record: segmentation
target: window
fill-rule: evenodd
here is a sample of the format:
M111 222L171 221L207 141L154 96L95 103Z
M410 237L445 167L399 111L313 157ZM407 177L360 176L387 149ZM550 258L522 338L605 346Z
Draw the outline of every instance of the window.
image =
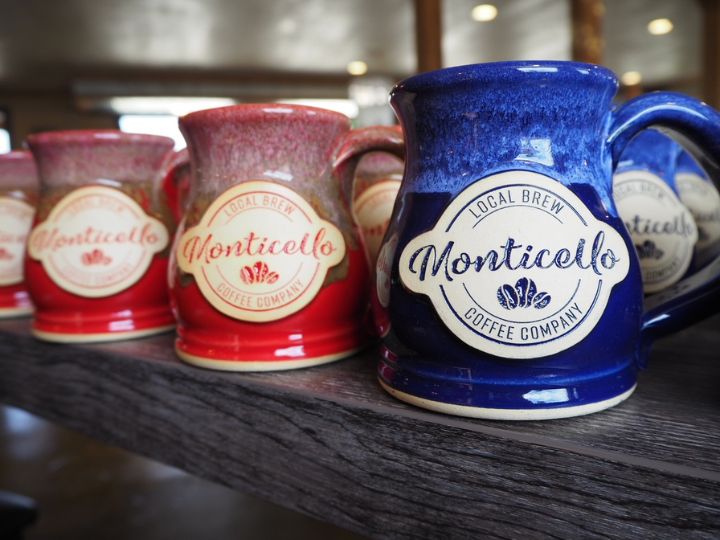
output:
M178 127L178 117L170 114L165 115L161 114L148 115L136 114L124 114L119 117L119 129L125 132L161 135L172 138L175 142L175 150L183 149L186 145L185 141Z
M8 116L6 112L0 109L0 153L8 153L11 149L11 143L9 130L7 129L8 121Z

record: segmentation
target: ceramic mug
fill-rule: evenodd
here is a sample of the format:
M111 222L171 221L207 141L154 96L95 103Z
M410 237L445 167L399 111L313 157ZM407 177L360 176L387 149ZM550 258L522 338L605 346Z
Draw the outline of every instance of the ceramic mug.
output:
M26 257L26 277L29 291L36 308L32 331L40 339L59 342L84 342L126 339L167 331L174 326L166 285L168 253L175 223L160 183L174 144L170 138L108 131L64 131L40 133L28 137L28 144L36 159L41 181L41 194Z
M353 200L353 216L360 228L369 259L374 266L382 239L389 223L393 208L403 175L404 161L391 153L383 152L371 152L361 158L358 164L355 177L355 184ZM402 132L398 126L393 128L397 131L398 138L402 138Z
M642 96L613 111L611 104L618 82L611 71L590 64L539 61L462 66L416 75L395 86L390 101L403 126L407 148L405 175L378 260L377 302L386 308L387 325L378 372L381 385L395 397L425 408L456 415L515 420L558 418L590 413L618 404L632 394L653 338L717 310L720 293L720 263L711 264L700 274L648 299L644 310L640 269L630 238L612 198L612 169L629 140L641 130L654 125L670 126L706 151L715 164L720 156L720 115L708 106L681 94L661 93Z
M177 355L191 364L222 370L284 370L316 365L342 358L363 347L368 336L362 319L368 305L369 269L357 229L351 217L352 181L358 159L373 149L401 152L402 144L395 129L378 127L351 131L348 118L335 112L309 107L256 103L196 112L181 118L180 127L188 143L192 172L188 208L178 231L170 275L171 298L178 322Z
M693 259L695 245L698 239L698 231L693 216L680 199L675 182L676 160L682 149L678 143L653 128L640 133L629 142L623 152L613 177L613 195L619 214L628 229L640 262L644 291L648 293L658 292L677 282L687 273Z
M33 309L24 281L23 272L23 262L28 235L32 224L39 187L36 167L31 154L25 151L14 151L0 155L0 318L30 315Z
M675 183L681 200L693 216L698 230L698 240L695 247L694 258L691 271L696 271L715 258L720 252L720 194L704 170L688 152L681 150L677 156L675 170Z

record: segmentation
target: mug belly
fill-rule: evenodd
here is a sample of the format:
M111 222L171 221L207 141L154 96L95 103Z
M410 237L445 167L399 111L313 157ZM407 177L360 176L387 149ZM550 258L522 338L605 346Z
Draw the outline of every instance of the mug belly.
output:
M366 297L356 292L368 290L368 274L363 253L358 249L348 251L349 266L346 278L326 285L308 305L298 312L275 321L258 323L235 319L220 312L208 303L194 281L181 284L176 277L171 294L179 321L176 351L179 357L189 363L203 367L233 371L258 371L296 369L331 362L348 356L364 347L369 337L364 315L367 309Z

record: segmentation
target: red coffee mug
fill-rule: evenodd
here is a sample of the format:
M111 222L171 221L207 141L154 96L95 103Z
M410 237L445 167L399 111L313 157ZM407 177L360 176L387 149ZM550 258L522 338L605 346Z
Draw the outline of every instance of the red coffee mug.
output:
M353 216L360 227L372 267L376 261L380 245L388 226L403 176L404 161L396 156L386 152L371 152L362 157L358 164L355 176L355 184L353 204ZM402 138L402 133L399 125L391 128L396 130L398 138Z
M41 182L41 194L26 257L26 275L29 291L36 308L32 332L41 339L60 342L84 342L126 339L148 335L172 329L174 321L169 306L166 283L168 252L176 224L160 182L170 158L173 142L170 138L109 131L65 131L41 133L28 137L28 143L38 164Z
M39 187L36 167L30 152L21 151L0 154L0 318L5 318L32 314L33 307L24 282L23 271L23 262L28 235L32 224Z
M227 370L269 370L292 369L326 363L348 355L364 346L367 338L363 318L368 304L369 270L360 237L350 212L353 173L360 155L373 150L402 151L402 142L396 130L382 127L351 131L348 117L334 112L309 107L269 104L235 106L192 113L180 119L180 127L188 143L192 167L190 199L173 248L170 279L171 298L178 321L177 353L183 360L199 366Z

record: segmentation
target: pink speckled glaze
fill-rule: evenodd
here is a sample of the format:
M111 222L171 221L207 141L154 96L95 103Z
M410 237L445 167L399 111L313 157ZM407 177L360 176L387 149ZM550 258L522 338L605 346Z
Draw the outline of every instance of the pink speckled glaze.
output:
M174 152L170 160L166 174L163 183L164 190L168 198L168 204L174 214L177 221L179 221L183 213L189 199L190 183L191 174L188 148L185 148L178 151Z
M187 141L195 180L191 189L191 198L201 194L217 195L234 184L250 179L271 181L290 185L306 199L329 202L319 209L321 217L337 223L344 232L350 232L352 222L348 213L336 202L340 197L337 182L330 181L333 153L341 136L350 130L350 121L346 116L332 111L304 106L273 104L251 104L225 107L192 113L180 119L180 128Z
M116 130L79 130L46 132L30 135L26 140L37 161L42 182L44 187L83 185L95 183L99 179L105 178L126 182L158 182L166 169L174 143L170 138L151 135L126 133Z
M364 156L359 163L356 175L370 175L374 176L396 174L402 174L404 163L401 159L391 154L383 152L373 152Z
M36 309L32 332L41 339L60 342L93 342L134 338L169 330L174 326L166 285L169 247L175 227L161 183L170 162L174 142L168 137L126 133L114 130L48 132L30 135L28 144L37 162L41 180L41 195L25 261L25 274L29 291ZM142 217L133 210L122 215L106 209L101 220L86 217L81 207L70 232L64 229L66 222L50 221L53 210L81 189L104 189L123 194L93 195L109 209L108 201L115 201L119 208L131 208L125 201L135 204L146 214ZM117 289L98 296L87 293L81 281L77 289L69 289L67 283L72 276L68 270L59 282L48 270L70 263L96 269L102 264L121 278ZM63 251L53 263L32 256L33 242L33 234L38 230L73 238L59 247L78 245L87 250L81 256ZM140 232L150 224L153 219L152 232L170 241L156 250L143 247L143 262L139 263L129 251L114 251L107 257L104 250L114 249L109 243L142 245ZM131 268L135 274L125 279L126 268ZM126 216L130 214L136 216L131 223Z
M39 182L37 168L31 153L27 151L14 151L0 155L0 189L4 190L9 189L17 189L25 191L34 192L38 191L39 187Z
M300 310L271 321L243 319L223 313L205 295L194 277L181 271L177 265L187 245L179 241L171 262L171 299L178 321L177 352L183 360L205 367L230 370L292 369L336 360L362 347L368 337L364 323L369 291L369 270L359 234L351 216L350 205L355 168L362 154L375 150L388 150L402 155L402 142L395 130L383 127L351 131L349 119L339 113L310 107L275 104L254 104L228 107L192 113L180 119L180 128L188 143L191 165L191 186L187 225L181 223L177 238L198 223L207 205L226 196L227 190L247 182L268 182L291 190L310 206L320 219L329 222L340 231L346 247L344 258L328 270L319 292ZM239 242L256 226L254 221L237 221L236 237ZM265 261L282 275L284 256ZM263 219L276 220L269 211ZM254 255L259 269L264 262Z

